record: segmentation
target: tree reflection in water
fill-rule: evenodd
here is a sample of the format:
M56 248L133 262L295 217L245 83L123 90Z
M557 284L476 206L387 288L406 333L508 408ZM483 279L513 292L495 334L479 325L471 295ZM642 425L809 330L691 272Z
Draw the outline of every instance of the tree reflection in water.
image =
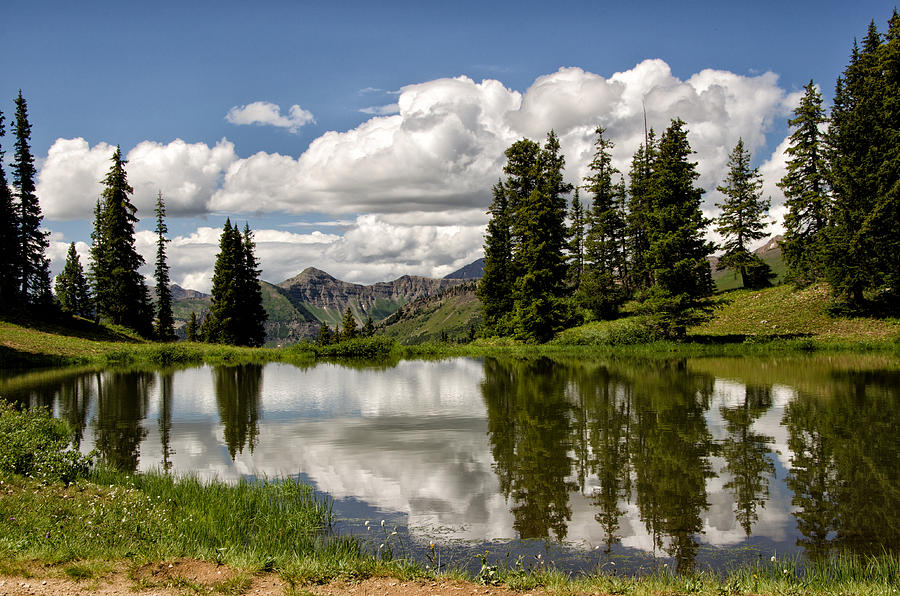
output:
M233 366L219 366L214 368L213 373L214 385L220 420L224 427L224 437L232 460L247 447L252 454L258 435L258 427L262 390L262 366L257 363Z
M141 371L110 371L102 373L96 373L95 377L98 397L95 424L95 445L105 463L119 470L132 472L137 469L140 451L140 444L147 432L140 424L146 415L149 390L155 382L155 374Z

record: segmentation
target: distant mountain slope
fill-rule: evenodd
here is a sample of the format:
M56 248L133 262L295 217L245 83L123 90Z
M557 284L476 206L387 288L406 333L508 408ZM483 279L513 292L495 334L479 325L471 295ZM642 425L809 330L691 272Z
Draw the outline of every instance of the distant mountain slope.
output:
M295 307L301 306L318 321L326 322L332 326L339 324L348 306L361 323L369 315L376 322L390 315L403 305L419 297L432 295L462 282L458 279L437 279L408 275L389 282L380 282L370 285L355 284L338 280L325 272L314 268L308 268L296 276L282 282L277 285Z
M485 261L483 257L473 262L444 277L444 279L480 279L483 275Z
M446 289L437 294L419 298L403 306L377 326L377 333L398 339L401 343L416 344L438 340L443 336L452 341L463 340L468 337L470 327L478 327L481 322L481 304L475 293L477 286L477 281L468 282Z

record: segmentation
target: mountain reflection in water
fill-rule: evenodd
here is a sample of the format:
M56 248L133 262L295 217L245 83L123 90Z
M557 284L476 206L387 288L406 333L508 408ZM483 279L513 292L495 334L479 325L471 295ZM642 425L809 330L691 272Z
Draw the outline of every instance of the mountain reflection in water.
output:
M123 470L163 469L226 479L249 475L300 475L333 498L363 503L368 510L399 514L413 539L423 541L545 539L603 552L644 552L673 557L681 570L694 566L701 548L750 545L762 552L798 552L813 560L844 550L864 554L900 551L900 440L900 377L897 360L889 357L822 356L761 359L628 360L464 358L373 367L326 364L303 368L280 364L204 367L172 370L87 372L59 370L0 377L0 395L21 404L46 406L70 423L83 450L97 449L107 462Z

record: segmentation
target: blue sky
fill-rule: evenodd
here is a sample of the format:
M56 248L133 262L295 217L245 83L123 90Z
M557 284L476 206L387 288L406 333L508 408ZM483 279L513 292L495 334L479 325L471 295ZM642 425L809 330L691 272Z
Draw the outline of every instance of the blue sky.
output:
M675 115L687 120L705 188L715 190L728 152L741 135L752 149L776 208L780 203L774 183L783 162L778 153L797 91L812 77L828 100L855 38L863 36L871 19L884 31L893 2L579 2L357 2L323 3L287 2L82 3L37 1L5 7L0 29L0 108L10 117L19 87L28 101L46 227L53 232L54 269L59 270L68 241L86 251L92 211L111 146L120 145L131 161L129 171L144 229L151 228L149 202L160 189L171 205L173 281L202 289L208 288L218 231L228 215L256 229L265 280L278 282L308 266L318 266L342 278L367 283L408 273L440 276L478 256L491 183L500 175L503 148L520 136L539 138L552 126L563 138L571 181L577 182L590 149L590 132L597 123L609 128L618 146L613 156L624 171L635 147L638 104L646 102L652 125L661 131ZM146 235L137 241L149 257L151 240ZM707 208L714 215L715 192L707 193ZM12 139L1 139L9 159Z

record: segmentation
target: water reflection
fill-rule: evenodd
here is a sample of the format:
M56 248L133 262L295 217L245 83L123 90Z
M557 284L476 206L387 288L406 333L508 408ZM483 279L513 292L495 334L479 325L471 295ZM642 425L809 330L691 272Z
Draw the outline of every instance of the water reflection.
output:
M681 570L696 566L703 544L721 547L747 545L780 553L799 552L814 560L842 549L869 554L900 550L900 446L896 431L900 419L900 376L897 361L883 358L818 357L799 359L717 359L664 361L521 359L403 361L392 367L349 367L327 364L301 369L279 364L154 371L52 371L0 377L0 395L23 405L43 405L69 422L84 450L97 448L107 462L126 470L158 468L230 479L250 473L271 476L298 474L335 498L376 513L401 515L412 536L425 541L541 539L568 542L614 556L637 551L671 556Z

